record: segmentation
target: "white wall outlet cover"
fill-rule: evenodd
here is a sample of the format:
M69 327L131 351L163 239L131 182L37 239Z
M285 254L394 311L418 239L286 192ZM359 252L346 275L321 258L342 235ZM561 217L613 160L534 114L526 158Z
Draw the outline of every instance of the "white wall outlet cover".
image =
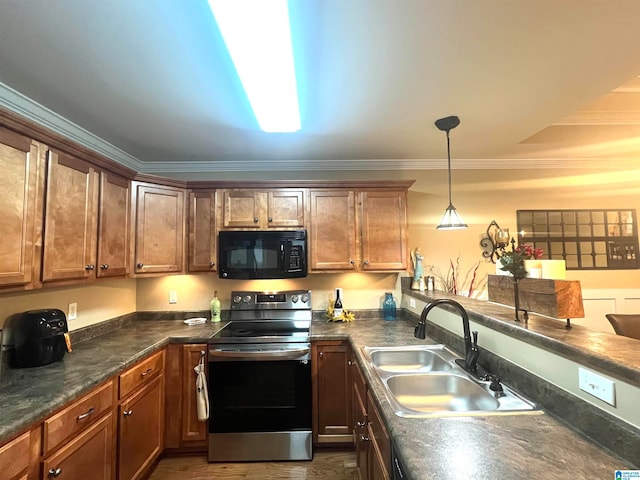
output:
M68 306L68 313L67 318L68 320L72 320L77 318L77 304L75 301L74 303L70 303Z
M579 367L579 388L584 391L615 407L615 382L586 369Z
M416 303L415 299L411 298L409 300L409 304L410 308L416 308Z
M171 304L175 304L178 302L177 295L177 291L175 290L170 290L169 293L169 303Z

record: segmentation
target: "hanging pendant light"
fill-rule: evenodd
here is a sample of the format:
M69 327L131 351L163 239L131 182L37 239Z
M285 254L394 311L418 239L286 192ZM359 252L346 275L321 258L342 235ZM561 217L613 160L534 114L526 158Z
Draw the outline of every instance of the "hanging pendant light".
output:
M459 118L455 115L435 120L435 124L438 129L446 132L447 138L448 172L448 182L449 204L440 222L435 229L442 230L451 230L468 228L452 203L451 192L451 169L450 146L450 141L449 134L450 130L458 126L460 122Z

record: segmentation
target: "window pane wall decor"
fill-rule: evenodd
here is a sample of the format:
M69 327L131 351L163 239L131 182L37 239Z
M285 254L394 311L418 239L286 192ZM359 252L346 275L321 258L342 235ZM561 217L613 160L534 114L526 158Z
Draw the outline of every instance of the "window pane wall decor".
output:
M527 243L544 251L544 258L565 260L567 269L638 269L638 239L637 218L635 209L581 209L579 210L517 210L518 243Z

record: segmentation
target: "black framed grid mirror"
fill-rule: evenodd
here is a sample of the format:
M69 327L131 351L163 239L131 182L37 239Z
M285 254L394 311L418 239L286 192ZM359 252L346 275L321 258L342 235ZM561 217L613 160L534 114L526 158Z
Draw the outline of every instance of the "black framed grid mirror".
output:
M544 251L544 258L565 260L567 269L638 269L638 233L636 209L601 209L517 210L518 243L527 243Z

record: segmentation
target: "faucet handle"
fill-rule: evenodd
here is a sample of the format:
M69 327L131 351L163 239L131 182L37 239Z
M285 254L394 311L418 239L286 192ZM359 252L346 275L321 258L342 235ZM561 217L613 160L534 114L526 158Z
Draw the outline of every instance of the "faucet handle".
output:
M472 342L472 346L476 348L477 348L478 344L478 331L473 331L472 334L473 339Z
M421 322L416 325L416 326L414 330L414 337L422 339L426 339L426 324Z

